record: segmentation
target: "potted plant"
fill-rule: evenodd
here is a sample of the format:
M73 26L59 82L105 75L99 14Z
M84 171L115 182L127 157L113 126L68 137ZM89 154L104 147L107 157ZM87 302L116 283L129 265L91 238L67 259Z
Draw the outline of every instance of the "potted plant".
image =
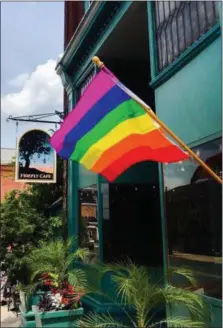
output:
M70 326L72 321L73 326L83 313L83 309L81 305L81 297L85 294L88 287L85 272L78 268L74 267L75 263L75 260L86 262L88 261L89 253L88 249L80 248L73 252L71 251L72 243L72 239L65 242L60 239L49 243L45 242L41 242L38 248L34 249L27 258L27 262L32 273L32 284L30 288L32 289L41 282L46 289L46 291L37 305L33 307L37 327L59 327L61 328Z
M201 298L199 294L192 292L188 285L183 287L175 287L171 285L158 282L155 282L152 276L145 267L135 265L130 260L126 263L105 266L104 271L111 274L111 278L115 285L116 292L113 301L115 305L120 307L122 311L125 315L120 320L114 317L111 313L105 314L101 314L93 312L87 314L80 319L79 326L85 328L106 328L110 327L115 328L119 327L123 328L132 327L148 328L155 327L178 327L183 328L194 327L192 328L204 327L210 319L210 312L207 303ZM195 286L196 280L193 274L190 270L184 268L171 271L182 276L191 285ZM174 315L174 309L177 309L178 313L181 312L183 306L183 313Z

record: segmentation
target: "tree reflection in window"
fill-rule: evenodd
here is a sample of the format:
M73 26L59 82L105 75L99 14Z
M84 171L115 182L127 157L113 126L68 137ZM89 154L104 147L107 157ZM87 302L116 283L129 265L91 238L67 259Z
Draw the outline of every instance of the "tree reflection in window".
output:
M218 298L222 298L221 287L222 244L222 190L221 185L214 180L199 166L195 162L187 161L163 166L164 168L164 175L166 207L167 228L169 255L170 264L177 266L189 266L197 272L200 286L206 295ZM222 176L222 153L221 138L212 141L199 146L193 149L219 176Z

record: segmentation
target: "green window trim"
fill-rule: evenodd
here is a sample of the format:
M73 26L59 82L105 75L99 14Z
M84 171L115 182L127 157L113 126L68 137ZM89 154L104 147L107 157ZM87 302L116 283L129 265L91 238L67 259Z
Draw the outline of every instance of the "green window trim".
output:
M158 61L156 41L155 34L155 22L154 3L148 0L147 5L148 17L149 39L150 53L151 71L151 75L152 79L149 83L149 86L155 89L172 77L175 74L187 64L203 50L207 47L221 35L221 30L220 21L209 30L203 35L195 42L189 47L170 64L165 68L158 73Z
M70 160L68 162L68 237L71 238L77 237L76 238L72 246L72 251L75 251L78 247L78 227L77 223L78 211L78 192L77 188L78 184L78 163ZM69 113L77 102L77 94L76 90L72 90L68 97L69 97L69 102L71 105L70 109L69 107Z
M99 263L102 263L103 261L103 236L102 219L102 200L101 183L101 176L99 175L97 175L97 188L98 192L97 201L97 207L98 219L97 217L98 223L99 243Z
M152 80L149 84L151 87L156 88L169 79L187 64L203 50L220 36L220 23L218 23L212 28L196 42L190 47L186 50L172 63L162 71L154 78Z
M222 135L222 131L218 131L220 132L217 132L213 134L198 140L194 142L188 144L189 147L192 148L196 147L200 145L205 144L205 143L210 142L216 139L221 137Z
M84 10L85 14L90 7L92 3L92 1L88 0L84 0Z
M76 89L79 89L79 91L84 84L87 78L92 74L97 72L97 67L90 61L88 64L88 65L85 70L78 79L74 78L73 83L75 83Z

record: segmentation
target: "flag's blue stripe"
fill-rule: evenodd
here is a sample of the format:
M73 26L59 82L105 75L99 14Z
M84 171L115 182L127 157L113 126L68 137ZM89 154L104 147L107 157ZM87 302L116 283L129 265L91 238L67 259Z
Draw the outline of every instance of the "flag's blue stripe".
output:
M120 87L115 86L107 92L85 115L75 127L71 129L64 139L63 147L58 154L62 157L66 159L70 157L74 150L76 143L97 124L102 119L110 112L117 107L123 102L130 99L130 96L125 93ZM75 112L75 107L74 110Z

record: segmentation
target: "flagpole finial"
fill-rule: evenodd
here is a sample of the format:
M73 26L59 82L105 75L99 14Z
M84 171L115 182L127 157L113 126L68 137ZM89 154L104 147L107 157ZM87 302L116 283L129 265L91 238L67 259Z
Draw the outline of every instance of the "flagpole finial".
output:
M92 62L99 68L101 68L105 65L104 64L100 59L99 57L95 56L92 58Z

